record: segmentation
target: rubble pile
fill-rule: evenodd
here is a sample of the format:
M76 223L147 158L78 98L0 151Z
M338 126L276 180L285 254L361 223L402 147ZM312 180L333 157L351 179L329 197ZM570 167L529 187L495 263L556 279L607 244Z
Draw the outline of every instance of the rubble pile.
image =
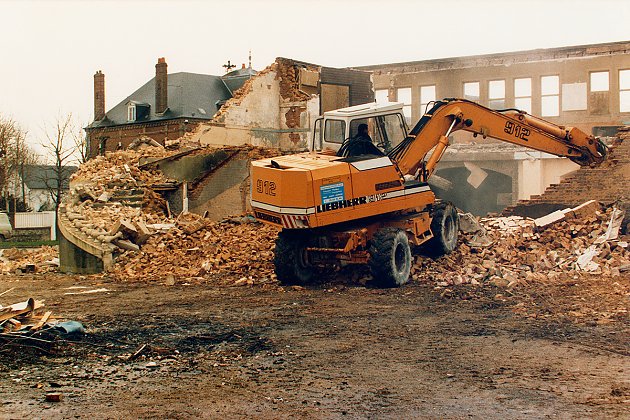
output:
M169 232L169 236L159 239L168 242L178 230L186 232L182 225L193 215L180 215L176 224L168 202L156 191L172 191L178 188L179 182L168 178L161 172L157 163L182 157L208 153L209 148L187 143L174 151L155 146L153 141L141 138L131 144L137 148L106 153L87 162L71 177L70 190L59 209L59 224L63 234L85 249L107 262L104 268L109 269L115 256L126 251L139 251L152 235ZM256 159L278 155L278 150L245 145L221 148L229 155L241 154L245 159ZM195 193L193 181L191 195Z
M45 273L55 271L59 265L58 254L57 247L45 246L28 249L12 248L0 250L0 273L5 274L36 273Z
M582 212L569 210L558 221L550 222L540 219L527 219L517 216L480 219L476 227L464 220L462 224L463 233L458 248L451 254L435 260L418 256L412 269L413 280L435 282L440 286L467 284L488 284L509 288L534 282L545 282L582 273L590 273L616 277L630 271L630 252L627 241L619 240L610 225L616 220L620 220L620 211L612 207L605 210L597 210L590 213L582 207Z
M96 158L84 164L72 178L70 192L59 209L60 225L65 224L71 234L82 235L111 253L120 254L111 268L113 276L121 280L161 281L171 285L177 282L206 281L222 284L250 284L271 282L275 278L273 263L274 243L278 229L255 221L250 215L216 222L191 213L182 213L176 219L171 216L168 203L152 188L176 183L166 177L150 162L180 154L141 141L137 150L116 151ZM543 282L584 273L600 274L614 277L624 275L630 270L630 253L627 242L617 237L623 214L612 206L602 209L597 201L590 201L574 208L558 211L535 220L517 216L477 219L469 215L461 220L463 232L459 247L452 254L436 259L418 256L412 269L412 279L445 286L464 284L489 284L501 287L511 287L532 282ZM276 155L277 151L254 147L235 148L252 159ZM3 271L23 270L26 259L32 265L42 264L30 258L16 259L13 265L0 266ZM191 153L202 153L195 148Z
M82 165L72 177L70 183L70 190L60 207L60 222L69 224L75 233L84 235L96 244L116 247L127 250L137 250L140 243L128 243L141 236L145 239L154 232L153 225L160 225L168 221L168 207L165 201L151 189L151 185L173 183L159 171L151 168L139 168L140 158L153 158L169 155L162 147L154 147L149 145L137 150L130 150L110 152L103 156L98 156Z
M126 253L120 256L116 262L112 275L120 280L129 281L139 280L164 282L169 283L208 280L222 284L248 285L268 282L275 278L273 271L273 245L278 232L277 228L257 222L249 216L228 219L221 222L213 222L191 213L181 215L173 225L167 226L165 234L152 236L141 248L140 252Z
M170 153L161 147L150 146L139 150L129 150L109 152L102 156L98 156L81 165L80 169L72 175L70 182L72 186L71 193L82 195L90 195L95 202L104 193L112 197L117 191L170 181L162 173L156 170L139 168L139 162L141 158L165 157Z

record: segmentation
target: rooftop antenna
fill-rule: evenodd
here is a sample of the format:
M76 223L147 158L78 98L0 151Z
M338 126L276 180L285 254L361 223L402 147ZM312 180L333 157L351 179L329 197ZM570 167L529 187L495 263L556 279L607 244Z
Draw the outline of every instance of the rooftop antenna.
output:
M232 62L229 59L226 64L222 65L226 70L226 73L231 72L229 71L237 66L230 63Z
M249 52L249 56L248 58L249 60L249 64L248 62L249 66L247 67L252 68L251 50L250 48Z

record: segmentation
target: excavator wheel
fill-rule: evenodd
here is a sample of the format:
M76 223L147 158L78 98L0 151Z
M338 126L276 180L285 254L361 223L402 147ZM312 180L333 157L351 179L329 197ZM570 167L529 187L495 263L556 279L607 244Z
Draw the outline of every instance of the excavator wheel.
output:
M440 202L435 205L431 227L434 237L427 242L425 248L432 256L440 256L449 254L456 249L458 237L459 225L459 217L455 206L449 202Z
M284 285L296 285L309 283L313 277L313 268L308 262L306 258L306 253L307 238L299 232L281 231L278 236L276 242L274 259L275 271L279 282Z
M407 235L403 230L395 228L382 228L376 232L371 242L369 249L370 257L369 264L374 280L379 287L397 287L407 283L410 273L412 261L411 251Z

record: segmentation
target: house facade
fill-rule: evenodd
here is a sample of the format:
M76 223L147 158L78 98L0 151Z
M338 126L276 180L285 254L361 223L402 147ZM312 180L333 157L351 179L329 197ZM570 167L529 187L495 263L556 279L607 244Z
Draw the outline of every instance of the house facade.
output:
M53 165L24 165L22 185L16 186L16 190L20 190L24 187L24 201L28 208L36 212L55 210L55 197L58 190L59 183L61 183L61 192L69 190L69 180L72 174L79 169L75 166L65 166L59 169Z
M106 113L105 106L105 89L104 74L99 70L94 76L94 120L86 129L91 157L110 151L125 148L135 139L142 136L150 137L161 144L177 139L188 133L198 131L203 124L203 142L217 144L255 144L291 150L305 149L312 122L322 111L374 101L370 71L330 68L280 57L259 74L251 66L232 71L222 76L187 73L168 74L166 59L160 58L155 66L156 76Z
M222 77L210 75L181 72L168 75L165 58L159 58L155 66L156 72L154 77L107 112L105 110L105 75L99 70L94 76L94 120L86 129L90 157L109 151L125 148L134 140L142 136L150 137L162 145L169 140L178 139L188 132L194 131L200 122L211 120L213 116L223 103L232 97L232 91L240 88L248 78L257 73L250 67L231 72Z

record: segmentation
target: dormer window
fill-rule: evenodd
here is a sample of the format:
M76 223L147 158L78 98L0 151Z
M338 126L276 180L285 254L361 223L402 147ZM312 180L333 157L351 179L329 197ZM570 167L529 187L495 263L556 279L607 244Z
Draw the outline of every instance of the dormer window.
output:
M128 106L128 116L127 120L130 121L136 121L136 105L133 103L129 103Z
M150 104L142 102L134 101L129 101L127 104L127 122L141 122L149 119L150 115Z

